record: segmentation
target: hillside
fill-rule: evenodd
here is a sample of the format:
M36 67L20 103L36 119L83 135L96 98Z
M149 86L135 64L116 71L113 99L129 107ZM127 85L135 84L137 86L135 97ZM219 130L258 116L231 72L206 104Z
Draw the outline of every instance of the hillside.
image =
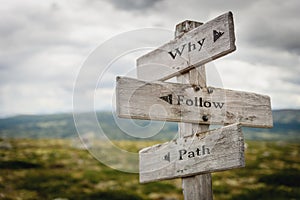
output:
M300 140L300 110L277 110L273 111L273 128L269 129L249 128L244 128L245 137L249 139L258 140L289 140L291 141L296 140Z
M73 118L73 114L56 114L52 115L24 115L18 116L2 119L0 119L0 137L5 138L72 138L77 137L77 132ZM97 112L97 118L101 127L106 134L110 139L119 140L133 140L136 139L124 133L118 126L114 119L112 113L106 112ZM161 132L151 139L158 140L168 138L173 138L175 133L177 132L177 125L174 123L167 123L161 131ZM86 132L98 132L98 127L91 123L90 119L90 113L80 113L81 123ZM122 127L131 126L131 125L127 119L121 119L117 122L122 123ZM135 123L141 126L146 126L149 122L141 120L135 120ZM159 125L159 122L156 124Z
M10 143L11 148L0 148L0 199L11 200L21 199L26 200L54 199L85 200L167 200L183 200L180 178L167 181L162 181L145 184L139 184L138 178L138 174L124 173L110 168L99 162L90 155L88 151L74 148L70 140L44 139L9 139L4 142ZM249 141L245 152L246 162L246 167L244 168L214 173L212 175L213 189L214 199L231 200L247 200L260 199L269 200L300 199L300 160L299 151L300 145L295 143L281 142L263 142ZM141 146L148 146L150 142L134 141L118 141L116 145L121 146L125 149L131 152L137 152Z
M18 116L2 119L0 119L0 137L11 138L70 138L77 137L77 133L72 114L54 114L52 115L26 115ZM300 140L300 110L273 110L274 127L271 129L243 128L246 139L259 140L292 140L290 141ZM137 139L126 134L120 129L116 123L112 114L108 112L97 112L97 117L100 125L103 130L110 139L119 140L125 139L128 140L137 140ZM177 131L177 123L166 123L160 133L150 138L151 140L169 139L173 138ZM84 113L80 115L84 121L86 131L98 131L88 119ZM150 122L140 120L133 121L141 126L146 126ZM125 119L120 121L124 127L133 126L128 122L130 121ZM157 122L157 126L161 125ZM155 128L155 124L152 128ZM153 130L149 130L150 133Z

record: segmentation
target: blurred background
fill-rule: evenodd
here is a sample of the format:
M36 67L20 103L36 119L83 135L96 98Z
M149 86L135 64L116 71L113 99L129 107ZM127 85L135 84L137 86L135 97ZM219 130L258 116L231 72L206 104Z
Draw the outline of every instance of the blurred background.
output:
M271 96L274 122L274 129L243 129L246 140L246 168L227 171L213 174L213 187L215 199L300 199L300 162L299 158L300 142L300 42L299 38L300 32L300 2L296 0L283 1L277 0L247 1L230 0L226 1L178 0L171 1L163 0L72 0L48 0L44 1L30 0L0 0L0 105L0 199L182 199L181 180L159 182L143 185L138 184L138 175L118 171L110 168L97 160L87 150L94 145L89 136L95 131L88 118L82 117L85 127L84 144L79 140L73 117L73 93L77 78L90 55L102 45L120 35L137 29L152 28L164 31L164 42L173 39L174 26L185 19L206 22L228 11L233 11L237 50L232 53L213 62L213 66L207 71L209 85L264 94ZM165 123L157 135L148 140L142 140L124 133L116 121L114 114L114 91L115 75L128 75L135 76L135 61L137 57L158 46L148 44L141 51L128 54L122 57L112 66L112 70L106 70L100 86L96 83L80 85L82 96L96 95L97 101L93 106L93 111L101 127L110 141L120 149L135 153L144 147L174 138L177 131L177 123ZM100 58L94 64L95 69L105 67L110 63L103 63ZM116 49L132 42L126 39L114 44ZM101 56L108 59L115 52L107 50ZM148 122L138 120L137 124L146 127ZM213 75L216 71L219 75L217 84Z

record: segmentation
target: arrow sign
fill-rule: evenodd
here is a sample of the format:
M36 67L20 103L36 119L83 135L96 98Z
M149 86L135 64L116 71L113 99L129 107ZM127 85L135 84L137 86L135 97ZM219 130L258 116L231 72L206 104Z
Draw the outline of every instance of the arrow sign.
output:
M236 49L235 44L233 17L231 12L228 12L188 32L181 37L171 41L155 50L137 59L137 70L138 78L144 80L166 80L194 68L232 52Z
M169 162L170 162L170 152L168 152L163 158L163 160L165 160Z
M231 124L239 122L244 126L268 128L273 126L270 97L253 93L236 91L210 87L209 90L206 88L198 89L188 84L170 83L157 81L155 82L148 82L130 78L122 77L117 77L116 95L117 111L119 117L149 120L149 119L156 120L197 123L206 124Z
M160 180L171 179L179 177L185 177L203 173L207 173L242 167L245 165L244 156L244 143L241 128L238 124L234 124L222 128L199 134L191 135L187 137L178 139L162 144L157 145L143 149L139 152L140 164L140 182L142 183Z
M170 95L159 97L159 98L169 103L170 104L172 104L172 94L168 94Z
M225 32L213 30L213 41L216 42L224 33Z

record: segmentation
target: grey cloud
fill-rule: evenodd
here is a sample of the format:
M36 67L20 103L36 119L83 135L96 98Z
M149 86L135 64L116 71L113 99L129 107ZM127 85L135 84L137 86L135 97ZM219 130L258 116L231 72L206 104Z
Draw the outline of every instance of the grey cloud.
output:
M297 75L293 76L287 78L283 78L283 81L293 85L296 86L297 86L297 88L299 88L298 85L299 87L300 83L299 76Z
M71 41L68 37L69 24L65 23L60 18L62 17L59 13L55 14L50 9L40 10L41 11L33 10L19 10L19 9L15 11L18 14L6 13L2 13L2 17L0 21L1 32L0 30L1 40L0 38L1 48L9 49L10 48L22 47L25 43L30 44L30 49L34 46L38 46L51 45L55 46L57 44L67 44L67 45L76 43L76 41Z
M266 47L271 47L278 50L283 50L300 55L300 42L299 38L300 32L300 24L295 24L297 25L292 24L288 24L290 22L284 22L287 24L280 25L275 24L275 23L271 21L269 22L263 23L259 22L254 26L254 30L260 30L258 31L252 31L250 35L249 33L246 39L248 43L255 47L265 48ZM292 29L293 25L297 27L297 29Z
M36 53L52 48L64 47L70 47L70 50L86 48L90 47L90 43L86 42L75 37L73 35L78 29L78 27L82 27L82 21L77 20L80 19L72 8L66 8L66 5L62 6L58 2L54 3L48 2L41 5L35 5L34 1L30 1L24 6L15 6L8 10L1 12L0 25L0 51L4 52L0 56L4 56L5 54L9 54L20 60L27 55L27 56L31 56Z
M199 7L202 11L203 8L210 10L229 10L244 9L248 8L256 2L254 1L249 1L225 0L227 1L221 0L216 0L212 1L204 1L206 2L200 1L194 1L198 3Z
M300 6L300 1L290 0L292 1L262 1L258 2L248 9L244 13L240 20L240 36L245 42L254 47L264 48L266 47L275 49L281 51L286 51L300 55L300 42L299 38L300 32L300 25L299 21L300 17L300 13L298 9Z
M0 25L0 87L6 85L32 83L38 85L52 85L54 89L61 87L72 93L74 79L74 75L80 63L78 61L78 66L68 66L69 72L66 69L66 65L62 62L66 62L72 63L71 59L76 60L76 54L89 45L70 37L74 24L69 24L70 20L66 18L65 14L58 4L48 4L35 6L32 1L25 6L14 6L9 10L1 12Z
M164 0L109 0L116 8L129 11L141 11L146 10L151 8L156 4Z
M258 64L263 64L267 67L268 66L278 66L276 67L292 70L296 67L294 66L299 66L300 63L299 56L286 50L282 49L277 49L272 46L267 45L262 47L258 46L254 44L237 44L237 51L232 55L235 59L245 61L248 63L255 64L260 63Z
M20 98L9 98L10 96L17 97L23 93L26 93L27 85L30 85L29 91L44 88L52 94L55 100L57 95L63 100L72 97L72 87L75 80L77 71L88 55L95 47L113 36L125 31L143 27L157 25L169 29L173 32L173 27L178 23L186 19L207 21L230 10L234 14L237 43L237 51L221 59L226 59L244 63L249 70L253 69L253 77L260 73L268 73L268 81L276 81L276 86L272 83L270 87L265 85L264 90L274 94L284 91L291 95L296 93L285 88L291 87L295 88L300 85L298 76L300 72L300 42L299 38L300 32L300 14L297 10L300 6L300 1L296 0L282 1L276 0L248 1L222 0L210 1L189 0L185 1L174 0L170 1L162 0L108 0L104 1L90 0L76 0L72 4L62 1L48 1L41 3L36 0L21 1L11 0L10 9L1 9L0 28L0 91L6 91L0 95L8 97L7 103L1 106L9 112L11 102L18 104L32 101ZM106 66L115 50L132 43L133 39L124 38L116 43L115 48L107 47L103 53L95 58L91 64L93 68L82 83L80 93L96 87L96 81L90 80L97 72L100 66ZM128 71L135 68L135 59L133 55L127 59L121 59L108 71L106 77L98 84L99 89L112 89L116 75L124 75ZM235 75L236 79L241 80L237 87L251 88L250 84L242 80L248 77ZM146 38L158 41L159 37L149 34L139 34L141 39ZM150 47L159 46L170 40L164 39ZM61 97L56 93L58 89L66 95ZM37 110L42 109L32 103L31 108ZM233 73L243 69L233 66ZM43 98L37 90L35 98ZM59 105L61 110L70 103ZM222 78L226 79L227 75L223 73ZM99 62L100 58L106 62ZM259 78L264 79L262 74ZM139 17L134 16L138 13Z

